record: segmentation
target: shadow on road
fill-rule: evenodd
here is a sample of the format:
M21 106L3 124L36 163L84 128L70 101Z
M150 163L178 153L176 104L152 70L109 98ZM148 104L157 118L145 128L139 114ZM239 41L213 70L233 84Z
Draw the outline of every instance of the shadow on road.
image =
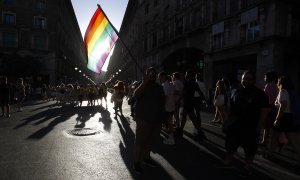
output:
M37 111L43 109L53 107L57 105L55 104L45 104L47 105L36 108L30 111L32 112Z
M123 139L123 143L122 141L119 143L120 151L122 157L124 162L132 176L135 179L151 180L156 179L163 179L165 180L172 179L166 171L160 166L156 168L152 168L145 166L144 167L145 173L142 175L137 175L134 170L133 167L133 162L134 164L133 157L133 151L135 138L135 134L131 128L130 125L129 117L122 116L118 116L116 119L121 134Z
M99 122L102 122L104 126L103 127L105 131L110 132L111 130L111 126L112 120L110 116L110 112L106 109L105 109L101 106L102 108L100 112L101 113L101 117L99 118Z
M78 128L84 128L86 124L85 123L98 112L100 111L101 113L101 109L98 108L100 107L94 106L87 106L89 107L84 107L76 108L76 113L74 113L79 115L76 118L76 125L73 127Z
M44 127L27 137L27 139L40 139L42 138L54 129L55 126L70 119L70 117L74 116L74 115L78 114L78 117L76 119L77 122L75 126L77 128L81 128L85 127L85 123L93 116L98 112L99 112L99 107L85 107L75 108L71 106L65 106L61 107L58 107L45 110L27 118L22 120L24 122L18 125L14 128L16 130L29 124L33 123L33 125L38 125L50 120L52 121L45 127Z

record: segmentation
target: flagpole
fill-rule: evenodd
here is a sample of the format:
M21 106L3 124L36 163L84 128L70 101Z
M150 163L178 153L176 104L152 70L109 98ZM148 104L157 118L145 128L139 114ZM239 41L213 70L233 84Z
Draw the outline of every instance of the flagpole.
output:
M134 62L137 66L141 73L143 73L143 70L142 69L133 55L130 50L121 38L121 37L118 31L113 25L108 18L105 13L102 9L100 5L98 4L97 3L98 8L102 11L104 15L112 27L113 29L116 33L118 35L119 39L129 54L133 60Z

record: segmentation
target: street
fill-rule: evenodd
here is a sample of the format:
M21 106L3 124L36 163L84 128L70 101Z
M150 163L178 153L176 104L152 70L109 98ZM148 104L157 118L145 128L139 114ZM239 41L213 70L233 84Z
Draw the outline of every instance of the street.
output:
M133 150L135 135L135 123L130 116L130 108L125 100L123 106L124 117L115 116L110 101L107 110L100 106L87 107L85 102L84 107L73 107L69 105L59 106L52 102L33 101L26 104L23 112L16 112L15 108L12 108L11 118L0 118L0 179L90 179L173 179L241 179L238 175L239 170L242 166L243 154L242 149L237 153L235 164L236 168L231 170L215 168L216 164L220 164L225 153L224 146L224 135L219 127L207 123L212 119L212 114L202 112L204 131L208 139L200 143L194 140L194 131L192 123L188 120L185 130L183 139L176 139L176 145L172 146L163 144L166 133L162 131L160 141L155 147L152 156L160 165L156 169L145 166L145 174L141 176L136 175L133 168ZM272 162L257 154L254 166L254 173L250 179L286 179L293 180L300 179L299 166L299 160L288 145Z

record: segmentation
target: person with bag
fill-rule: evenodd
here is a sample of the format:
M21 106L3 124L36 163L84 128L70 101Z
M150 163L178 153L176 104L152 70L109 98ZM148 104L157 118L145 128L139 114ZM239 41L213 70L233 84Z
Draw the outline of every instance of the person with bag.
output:
M220 80L218 80L216 84L216 89L213 103L214 101L215 110L216 108L214 119L210 122L213 123L219 123L223 124L223 123L227 116L226 109L226 107L228 99L226 90L225 86L224 81Z
M283 132L286 134L289 141L294 147L299 156L300 154L300 141L299 124L297 124L297 123L299 116L300 107L299 106L297 110L297 104L296 106L297 101L299 101L295 96L294 94L292 85L290 81L286 76L279 77L278 84L279 93L275 101L275 105L278 109L277 115L274 124L275 129L279 132Z

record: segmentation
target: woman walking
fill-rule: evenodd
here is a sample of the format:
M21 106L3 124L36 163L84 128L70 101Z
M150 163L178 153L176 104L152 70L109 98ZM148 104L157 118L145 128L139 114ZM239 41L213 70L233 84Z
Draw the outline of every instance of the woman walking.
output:
M216 88L214 98L214 105L216 109L214 119L210 122L215 123L223 123L226 118L227 115L226 110L227 100L228 102L227 94L225 86L224 81L220 80L216 82Z
M292 99L293 91L292 85L291 84L288 78L284 76L283 76L278 79L278 85L279 93L276 99L275 104L275 105L278 109L276 119L274 123L275 129L279 132L284 132L287 136L289 141L294 147L299 156L300 154L300 137L299 128L295 123L295 117L294 115L300 112L293 112L292 101L299 101L296 99Z

